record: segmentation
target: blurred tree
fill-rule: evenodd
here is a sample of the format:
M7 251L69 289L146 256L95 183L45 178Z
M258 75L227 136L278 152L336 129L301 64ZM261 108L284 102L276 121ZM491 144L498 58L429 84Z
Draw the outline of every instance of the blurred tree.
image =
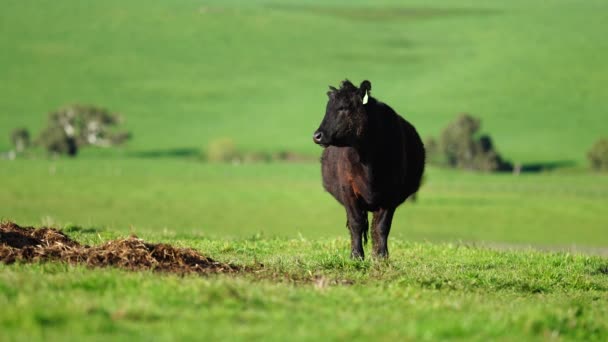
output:
M20 153L24 151L29 147L30 143L30 135L28 130L24 128L17 128L12 131L11 136L11 141L15 149L15 152Z
M237 149L235 143L232 139L228 138L220 138L210 142L207 147L206 152L206 156L208 161L213 162L226 162L239 163L241 160L241 155Z
M460 114L454 121L450 122L446 128L442 131L439 141L438 151L444 158L444 162L450 167L481 171L495 171L508 170L512 169L512 165L504 161L495 149L492 140L488 135L476 136L481 126L480 119L473 117L468 114Z
M78 146L73 135L66 132L64 128L60 126L47 126L40 134L37 142L43 146L49 153L56 154L65 154L73 157L77 154Z
M597 140L588 152L587 156L591 165L592 169L600 171L608 171L608 139L603 139Z
M54 112L49 113L47 126L40 134L38 142L46 148L49 152L68 155L75 156L80 148L89 145L104 147L108 147L121 144L127 141L132 136L127 132L112 132L113 128L121 123L122 119L119 114L111 113L105 109L92 106L75 105L65 107Z
M437 165L445 164L444 156L442 155L438 141L434 137L430 136L424 139L424 145L426 156L427 162L431 164L439 164Z

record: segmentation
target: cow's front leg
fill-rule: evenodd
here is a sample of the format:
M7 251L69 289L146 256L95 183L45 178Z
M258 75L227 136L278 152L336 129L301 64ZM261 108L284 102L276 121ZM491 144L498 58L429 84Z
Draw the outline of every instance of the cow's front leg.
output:
M391 226L395 208L391 208L383 209L385 208L377 210L373 213L372 230L373 249L373 253L374 257L383 258L388 258L388 245L387 241Z
M356 205L346 206L347 218L347 224L351 237L351 258L363 260L364 259L363 238L366 237L368 230L367 212Z

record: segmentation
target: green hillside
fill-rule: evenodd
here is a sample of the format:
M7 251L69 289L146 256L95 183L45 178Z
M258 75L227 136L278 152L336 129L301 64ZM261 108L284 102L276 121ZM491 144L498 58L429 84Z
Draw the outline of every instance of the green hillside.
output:
M82 2L73 0L28 2L5 0L0 13L0 127L0 150L8 149L8 134L15 126L26 126L35 132L42 126L47 111L74 102L102 105L124 114L135 138L128 149L140 151L203 147L216 137L231 137L247 150L293 150L310 154L319 153L309 140L323 113L326 87L347 77L355 81L371 79L374 94L415 123L424 137L436 133L458 112L469 112L483 118L484 129L492 134L501 152L514 161L529 162L582 161L587 149L598 136L605 135L608 115L608 42L605 38L608 6L604 1L553 1L549 3L469 1L465 2L381 1L371 5L358 1L346 7L337 1L282 2L260 1L127 1Z

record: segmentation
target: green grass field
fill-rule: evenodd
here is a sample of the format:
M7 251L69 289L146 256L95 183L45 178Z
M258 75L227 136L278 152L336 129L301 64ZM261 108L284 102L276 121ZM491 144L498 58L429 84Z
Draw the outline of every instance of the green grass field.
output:
M344 209L321 187L320 166L316 164L259 164L238 166L202 163L195 160L143 159L84 158L73 160L26 160L0 163L0 199L3 218L30 225L51 224L62 226L73 225L96 228L127 234L133 231L145 237L163 232L167 236L203 236L217 238L247 238L252 236L321 238L347 236ZM397 212L391 236L408 240L425 241L501 242L566 247L573 246L608 246L608 218L604 213L608 203L608 178L604 175L583 173L579 171L514 176L510 174L481 175L429 168L417 202L405 203Z
M43 126L47 112L70 103L90 103L122 113L134 138L126 147L115 150L86 149L75 159L48 160L39 150L32 157L0 162L0 217L24 225L65 227L78 241L93 244L133 233L147 240L192 247L219 260L257 267L254 273L203 277L131 273L113 269L95 270L60 264L0 265L0 340L158 339L317 340L448 340L606 340L608 336L608 215L608 176L588 171L584 154L595 140L608 134L608 43L607 39L608 5L603 1L435 1L322 2L224 1L23 1L4 0L0 18L0 152L10 149L8 136L14 127L25 126L35 135ZM485 175L429 168L418 200L398 209L389 242L391 258L388 262L350 261L343 209L322 190L318 163L282 163L230 165L202 163L198 157L211 140L230 137L245 151L293 151L314 157L321 152L310 140L324 113L326 87L348 77L353 81L372 80L373 93L415 124L422 136L436 135L458 112L479 116L502 154L511 161L557 169L541 172Z
M220 339L237 340L345 340L402 340L475 339L527 340L531 339L604 340L607 332L608 266L606 259L568 254L544 254L533 252L505 253L451 244L396 242L390 263L352 262L348 257L346 239L318 240L258 240L220 241L201 238L163 240L192 246L231 261L247 264L263 262L266 268L259 273L232 277L225 276L212 278L164 276L147 273L129 273L108 269L97 271L55 264L10 266L0 265L0 302L2 306L0 339L78 340L90 338L182 340ZM95 241L95 233L80 235L85 241Z

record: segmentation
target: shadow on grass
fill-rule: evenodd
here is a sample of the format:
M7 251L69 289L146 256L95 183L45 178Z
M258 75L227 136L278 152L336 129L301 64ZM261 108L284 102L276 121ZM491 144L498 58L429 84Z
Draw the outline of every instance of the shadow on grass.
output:
M173 148L175 149L157 150L139 151L131 152L127 155L130 157L143 158L195 158L201 155L200 150L195 148Z
M61 230L66 233L79 233L84 234L99 233L104 231L104 229L103 228L91 227L83 228L85 227L75 226L68 226Z
M555 161L534 163L521 164L521 173L534 173L547 171L551 171L562 168L571 167L576 165L574 161L566 160L559 161Z
M505 162L497 169L493 171L483 171L472 169L453 167L448 166L445 162L433 160L429 160L427 164L447 170L459 170L467 172L482 173L508 174L533 173L547 172L565 168L571 168L577 165L574 161L567 160L531 163L517 163Z

